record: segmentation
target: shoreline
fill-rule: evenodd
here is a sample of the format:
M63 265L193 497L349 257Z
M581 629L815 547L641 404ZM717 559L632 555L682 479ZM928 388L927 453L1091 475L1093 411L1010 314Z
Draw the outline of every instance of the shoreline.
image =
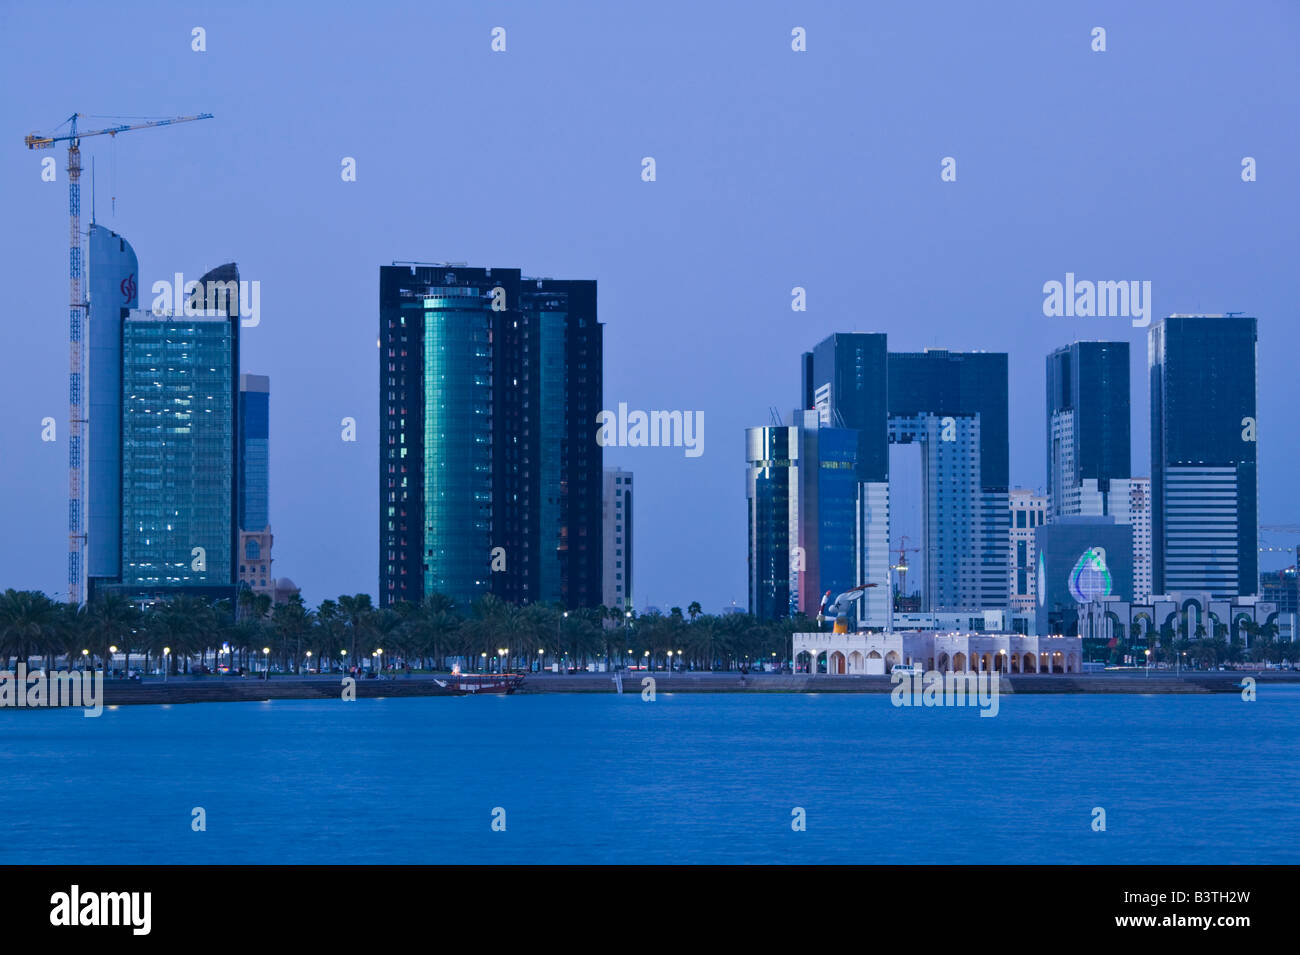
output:
M1258 684L1300 684L1300 671L1251 671L1133 672L1120 673L1001 675L998 692L1011 695L1060 694L1219 694L1240 692L1242 678L1250 677ZM174 677L164 681L155 677L143 682L114 680L104 681L104 706L181 704L211 702L258 702L280 699L340 699L342 692L342 675L321 676L280 676L268 681L251 677ZM689 693L851 693L889 693L895 685L889 676L837 676L725 672L715 673L649 673L642 671L623 672L624 695L640 695L644 677L654 676L656 694ZM516 695L617 693L612 673L529 673ZM434 682L434 675L423 674L383 679L357 679L354 690L357 699L450 696L454 693Z

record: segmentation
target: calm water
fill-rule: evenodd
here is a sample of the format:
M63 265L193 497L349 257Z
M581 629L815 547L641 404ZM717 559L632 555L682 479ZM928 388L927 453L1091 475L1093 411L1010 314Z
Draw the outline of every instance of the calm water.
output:
M996 719L965 708L894 708L886 695L666 695L648 704L635 695L555 695L120 707L95 720L67 711L0 712L0 813L10 832L0 843L0 863L698 862L1291 863L1300 861L1300 817L1294 808L1299 787L1300 687L1265 687L1254 704L1232 696L1004 696ZM1093 806L1106 808L1108 831L1095 834L1089 826ZM207 832L191 832L191 808L207 810ZM807 832L791 831L791 808L807 810ZM491 811L506 809L507 832L490 831Z

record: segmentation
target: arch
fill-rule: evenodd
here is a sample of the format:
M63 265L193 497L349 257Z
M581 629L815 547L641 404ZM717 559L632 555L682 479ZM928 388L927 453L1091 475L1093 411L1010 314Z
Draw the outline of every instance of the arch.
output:
M966 654L959 651L953 657L952 661L954 670L961 672L968 670L968 660Z
M1135 638L1139 635L1139 631L1148 644L1151 642L1151 635L1155 628L1154 621L1152 615L1144 610L1132 615L1131 622L1131 626L1133 637ZM1147 621L1145 627L1139 628L1139 622L1144 619Z
M867 654L866 663L866 673L869 675L880 675L885 673L884 659L877 649L873 649Z
M865 672L865 660L860 651L855 650L848 656L848 671L851 675Z
M827 651L815 651L813 673L828 673L827 660Z
M891 650L885 654L885 672L890 673L893 667L902 663L902 659L900 655L897 651Z
M828 660L828 673L835 675L844 675L846 668L846 659L844 655L841 651L836 650L830 653Z
M808 650L799 650L795 656L795 672L806 672L810 673L815 672L815 665L813 662L813 653Z
M1037 671L1037 661L1033 652L1028 651L1023 654L1022 661L1023 672L1028 673L1033 673Z
M940 671L946 671L951 669L951 664L947 653L941 650L937 659L937 665L936 669Z

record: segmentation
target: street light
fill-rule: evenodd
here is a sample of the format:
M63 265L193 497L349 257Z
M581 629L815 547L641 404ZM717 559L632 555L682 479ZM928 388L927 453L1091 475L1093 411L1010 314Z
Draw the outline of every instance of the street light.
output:
M265 670L265 680L269 682L269 647L263 647Z
M508 648L499 648L498 652L499 656L499 671L503 674L506 661L506 655L508 652Z
M1151 651L1149 648L1145 650L1146 662L1146 677L1149 678L1150 668L1150 663Z
M167 680L169 669L169 658L171 651L171 647L163 647L164 665L164 682L168 681Z
M481 669L486 673L487 661L487 654L485 650L481 654Z
M537 652L538 656L538 672L541 672L543 668L543 663L541 659L545 652L543 648L539 648Z
M311 650L306 651L307 665L308 675L311 669L310 665L312 654Z
M83 658L83 673L86 666L87 658L89 654L89 650L84 648L82 652Z

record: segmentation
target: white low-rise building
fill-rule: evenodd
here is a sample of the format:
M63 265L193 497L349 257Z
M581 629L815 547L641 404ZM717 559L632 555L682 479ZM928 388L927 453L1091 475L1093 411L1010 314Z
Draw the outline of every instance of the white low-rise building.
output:
M895 665L910 665L926 671L984 672L991 671L1007 674L1052 673L1080 673L1082 668L1082 640L1077 637L1053 636L1029 636L1013 633L910 631L879 632L859 631L845 634L827 632L793 633L793 651L796 671L837 675L887 675Z

